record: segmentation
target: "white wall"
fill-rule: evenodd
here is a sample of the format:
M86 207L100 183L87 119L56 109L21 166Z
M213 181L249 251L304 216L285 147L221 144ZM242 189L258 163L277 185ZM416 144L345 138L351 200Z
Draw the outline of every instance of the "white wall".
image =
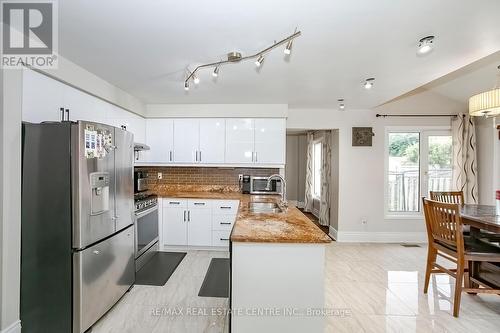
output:
M425 240L425 227L423 219L385 219L384 214L384 135L386 126L403 126L407 125L424 126L447 126L451 123L449 118L376 118L374 110L351 110L340 112L334 109L290 109L287 123L287 127L291 129L338 129L339 192L338 209L338 240L380 241L408 241ZM372 147L351 147L351 129L358 126L372 126L375 133ZM368 222L365 226L360 222L365 218Z
M495 143L498 141L498 136L494 119L490 118L486 119L481 117L476 117L476 137L478 176L479 202L480 204L491 205L495 205L495 198L494 193L497 188L495 178L497 174L495 168L499 165L495 165L496 153L497 155Z
M288 109L288 104L148 104L146 107L146 116L149 118L176 117L227 117L231 118L250 117L261 118L272 117L281 118L286 117Z
M303 204L305 200L305 185L306 153L307 140L305 134L287 134L286 141L286 161L285 172L287 184L287 194L288 200L296 201Z
M57 69L49 70L40 70L43 72L65 83L78 88L90 94L100 98L108 102L139 115L145 116L146 112L146 106L142 101L121 89L113 85L94 74L68 60L63 57L59 56L59 65Z
M0 246L1 278L0 327L3 331L8 329L12 332L20 332L19 320L20 266L21 184L21 117L22 95L22 74L20 70L4 70L3 75L3 97L1 121L1 189Z

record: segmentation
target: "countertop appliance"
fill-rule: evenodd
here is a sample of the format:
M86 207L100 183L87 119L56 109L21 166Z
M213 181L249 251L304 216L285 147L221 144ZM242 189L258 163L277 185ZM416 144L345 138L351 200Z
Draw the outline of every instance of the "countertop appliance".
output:
M143 171L135 171L134 174L134 193L142 192L147 190L148 189L147 182L147 172Z
M101 124L83 121L73 122L65 121L56 123L22 124L22 173L21 276L21 317L23 332L84 333L119 300L135 281L134 254L133 135L125 130Z
M250 179L250 194L280 194L281 190L282 184L280 179L272 179L269 186L271 187L267 188L269 177L265 177L259 176L260 177L251 176Z
M247 175L243 175L240 181L240 185L241 191L243 194L249 194L251 190L251 176Z
M134 195L135 213L135 228L136 232L135 245L135 268L137 272L152 256L158 249L159 232L158 217L158 203L157 196L153 194L139 193Z

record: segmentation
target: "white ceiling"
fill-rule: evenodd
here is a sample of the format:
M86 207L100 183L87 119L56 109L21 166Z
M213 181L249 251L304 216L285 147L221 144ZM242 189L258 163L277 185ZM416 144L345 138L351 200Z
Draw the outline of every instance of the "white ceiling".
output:
M289 0L235 0L205 1L111 0L103 1L73 0L59 2L59 22L60 53L67 58L148 103L286 103L293 107L321 107L336 106L338 98L345 98L347 108L369 108L383 103L486 56L500 50L500 0L473 1L467 0L422 0L416 1L372 0L311 0L307 1ZM256 71L252 61L222 67L217 82L212 81L209 69L200 74L202 83L187 93L183 89L185 67L219 60L225 53L234 50L247 54L253 53L292 33L297 26L303 35L296 40L290 61L284 61L282 50L278 49L269 54L260 72ZM435 51L425 57L416 56L416 42L426 35L437 35ZM375 86L371 91L363 90L361 82L368 77L376 77Z
M470 97L474 95L491 89L500 83L500 71L497 66L500 66L500 51L453 72L425 85L421 88L425 90L429 90L444 96L461 103L467 104Z

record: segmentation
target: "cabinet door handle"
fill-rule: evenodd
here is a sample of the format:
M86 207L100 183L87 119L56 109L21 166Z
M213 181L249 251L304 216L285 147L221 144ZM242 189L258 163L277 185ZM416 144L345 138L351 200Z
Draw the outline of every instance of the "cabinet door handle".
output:
M201 163L202 159L202 151L199 151L199 160Z
M252 152L252 162L254 162L254 152Z
M201 202L195 202L194 205L205 205L205 203Z
M184 216L183 221L186 222L186 211L184 211L183 214Z
M255 162L258 162L258 155L256 151L255 154Z
M220 206L220 209L231 209L231 207L229 206Z
M170 201L169 204L173 204L177 205L181 203L179 202Z
M187 211L188 215L188 223L190 220L190 211Z
M169 151L169 159L171 163L173 159L172 152L172 151Z
M220 238L221 241L229 241L229 238Z
M229 222L220 222L221 225L231 225L231 223Z

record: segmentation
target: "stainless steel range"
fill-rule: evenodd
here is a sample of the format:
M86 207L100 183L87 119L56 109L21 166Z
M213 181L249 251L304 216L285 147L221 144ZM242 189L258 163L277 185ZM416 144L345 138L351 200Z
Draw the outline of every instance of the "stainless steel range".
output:
M135 237L135 249L136 271L142 267L158 249L159 230L158 225L158 203L157 196L153 194L136 193L134 196L135 212L135 228L136 232Z

